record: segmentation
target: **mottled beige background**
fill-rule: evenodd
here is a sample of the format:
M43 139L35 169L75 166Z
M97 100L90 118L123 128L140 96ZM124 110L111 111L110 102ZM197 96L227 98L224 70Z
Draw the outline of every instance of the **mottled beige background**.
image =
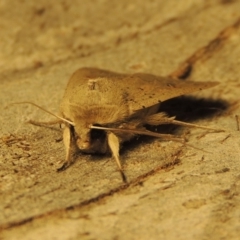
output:
M240 134L237 126L236 115L240 114L239 100L240 84L240 0L171 0L145 1L135 0L49 1L12 1L0 0L0 7L0 185L0 239L185 239L239 239L240 227ZM125 73L142 72L180 77L187 81L219 81L218 86L185 98L178 98L163 104L162 108L183 120L226 130L220 133L197 129L175 128L170 127L164 130L177 134L184 134L189 144L205 150L201 151L175 142L162 142L158 139L142 137L124 146L121 156L129 181L127 185L123 184L115 165L110 156L99 157L80 156L77 162L65 172L59 173L55 171L65 156L63 142L55 141L61 137L61 129L40 128L24 123L29 119L47 120L51 117L30 105L16 105L6 109L6 105L12 102L28 100L38 103L51 111L57 112L59 103L68 79L76 69L85 66L97 67Z

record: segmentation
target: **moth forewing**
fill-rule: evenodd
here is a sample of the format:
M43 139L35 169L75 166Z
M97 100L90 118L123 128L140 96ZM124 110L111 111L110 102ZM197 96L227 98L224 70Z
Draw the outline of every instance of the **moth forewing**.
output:
M205 89L212 87L219 83L213 82L199 82L187 81L189 82L168 78L170 77L162 77L156 76L149 74L142 73L140 74L134 74L127 77L122 80L119 84L121 84L124 90L127 86L129 96L128 99L129 104L132 108L133 112L144 107L149 107L159 102L161 103L166 100L186 94L188 94Z
M159 105L166 100L212 87L219 83L213 82L186 82L166 77L162 77L144 73L130 74L122 74L94 68L81 68L74 73L68 82L60 107L60 115L56 115L49 112L36 104L32 104L53 115L65 124L63 135L64 143L66 151L66 159L63 165L59 170L64 170L75 160L78 151L89 153L102 153L111 152L116 161L118 168L121 173L123 180L126 180L119 157L120 144L125 141L129 140L137 134L141 134L179 141L183 141L170 135L166 135L147 131L144 126L147 124L154 125L158 125L171 123L191 127L200 127L206 129L210 128L188 123L178 121L173 117L169 117L164 113L158 113ZM37 124L36 120L31 123Z

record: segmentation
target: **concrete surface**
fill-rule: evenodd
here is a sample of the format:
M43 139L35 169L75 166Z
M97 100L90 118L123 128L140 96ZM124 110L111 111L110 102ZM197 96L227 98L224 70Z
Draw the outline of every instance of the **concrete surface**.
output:
M77 1L7 1L1 0L0 5L1 20L0 45L0 193L0 239L183 239L239 239L240 225L240 142L238 118L240 111L239 103L240 81L240 1L235 0L141 1L113 0ZM6 109L6 105L12 102L28 100L35 102L53 112L57 112L60 100L69 77L77 69L85 66L96 67L125 73L142 72L179 77L186 81L219 81L218 86L199 93L194 93L189 97L174 99L163 104L162 111L166 111L182 120L225 130L224 132L214 132L198 129L165 127L163 131L185 136L189 144L204 150L194 149L175 142L163 142L158 139L141 137L123 146L121 157L130 183L123 184L111 156L80 156L77 162L62 174L55 171L65 156L60 129L41 128L24 123L29 119L48 120L52 117L29 105L16 105Z

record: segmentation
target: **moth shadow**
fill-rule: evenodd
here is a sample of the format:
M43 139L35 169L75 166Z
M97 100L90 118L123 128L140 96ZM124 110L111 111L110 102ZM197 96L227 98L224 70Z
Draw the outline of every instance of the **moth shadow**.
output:
M184 96L179 97L175 98L162 102L158 112L164 112L170 117L175 116L177 120L189 123L196 121L196 120L213 118L215 116L219 116L229 107L228 103L222 100L218 100L197 98ZM122 153L124 154L125 151L133 150L139 146L139 144L151 143L156 138L147 136L138 136L138 137L129 142L123 143ZM183 126L176 125L170 124L163 124L165 125L153 126L145 126L148 130L160 133L167 134L176 134Z
M182 96L183 97L174 98L163 102L160 107L159 112L163 112L167 113L170 117L172 116L176 116L176 119L182 121L189 122L194 121L199 119L203 119L212 118L213 116L217 116L221 115L228 107L230 105L226 102L222 100L218 100L202 98L196 98L192 97Z

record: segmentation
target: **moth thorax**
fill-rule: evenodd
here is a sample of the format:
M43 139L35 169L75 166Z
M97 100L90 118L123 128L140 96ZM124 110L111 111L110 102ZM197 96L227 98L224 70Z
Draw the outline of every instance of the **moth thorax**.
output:
M91 90L95 90L96 86L96 84L97 80L95 79L89 79L88 82L88 89Z

